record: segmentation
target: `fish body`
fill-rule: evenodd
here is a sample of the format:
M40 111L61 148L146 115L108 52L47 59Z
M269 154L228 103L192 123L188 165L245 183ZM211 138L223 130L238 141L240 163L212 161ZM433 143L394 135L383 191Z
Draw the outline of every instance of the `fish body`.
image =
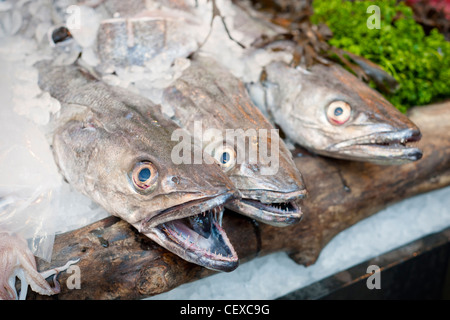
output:
M164 90L162 104L173 109L173 119L190 133L194 137L198 137L196 131L201 130L204 134L198 140L205 153L211 154L225 171L242 195L242 200L227 202L226 207L260 221L277 226L284 226L300 221L302 214L298 201L305 196L306 192L302 177L295 165L290 152L274 128L251 101L243 83L217 62L210 58L196 56L192 59L191 64L173 84ZM265 162L261 157L268 152L274 157ZM257 152L252 154L250 150Z
M104 207L108 212L125 220L154 241L188 261L216 270L231 271L238 266L237 256L221 225L222 210L225 202L240 195L229 179L216 165L174 164L171 158L171 153L175 143L171 141L171 133L180 128L171 121L166 120L151 101L119 87L113 87L95 79L91 73L76 65L54 67L45 62L35 65L39 70L39 86L60 101L62 106L61 112L55 123L52 146L56 162L66 180L76 189Z

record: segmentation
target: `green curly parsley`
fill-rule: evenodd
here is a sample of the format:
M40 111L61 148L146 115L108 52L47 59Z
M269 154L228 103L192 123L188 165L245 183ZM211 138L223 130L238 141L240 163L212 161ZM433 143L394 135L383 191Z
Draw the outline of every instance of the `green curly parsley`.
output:
M380 65L400 83L400 88L393 94L386 95L388 100L404 113L411 106L422 105L450 98L450 43L436 30L432 30L430 34L426 35L421 25L414 21L412 9L402 2L396 3L396 0L376 1L315 0L313 0L314 13L312 23L326 23L333 32L334 37L328 42L334 46L364 57ZM366 22L373 13L367 13L367 8L372 5L377 5L380 9L380 29L369 29Z

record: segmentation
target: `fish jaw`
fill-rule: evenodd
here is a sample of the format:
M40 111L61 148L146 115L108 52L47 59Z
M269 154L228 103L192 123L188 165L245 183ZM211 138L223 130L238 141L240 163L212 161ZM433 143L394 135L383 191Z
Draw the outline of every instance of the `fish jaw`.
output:
M344 141L333 145L327 148L324 153L330 152L334 157L338 158L354 160L362 160L383 165L402 164L412 162L421 159L423 154L420 149L412 146L408 146L408 143L420 141L421 137L421 132L416 128L410 128L397 131L381 132L368 135Z
M303 214L300 203L301 199L305 198L307 193L305 189L303 190L285 193L273 191L261 190L250 191L246 192L241 190L242 195L242 199L237 199L226 204L227 208L234 211L261 222L277 227L284 227L298 223L303 219Z
M230 272L237 268L239 264L239 259L225 231L222 227L222 220L225 203L231 198L235 197L234 192L226 192L226 193L206 199L195 200L163 211L150 219L146 219L134 224L139 231L163 247L188 261L216 271Z

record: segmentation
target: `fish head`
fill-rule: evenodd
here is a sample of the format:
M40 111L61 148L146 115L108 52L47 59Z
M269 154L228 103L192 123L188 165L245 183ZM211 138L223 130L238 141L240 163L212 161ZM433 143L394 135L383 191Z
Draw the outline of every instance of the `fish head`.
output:
M291 225L300 222L303 216L300 203L307 193L303 178L293 161L292 155L280 137L278 130L270 126L265 119L259 127L243 129L236 126L232 129L227 129L223 135L218 132L219 139L215 139L216 142L207 144L203 149L206 154L210 154L232 181L234 185L240 192L242 198L229 201L225 206L232 210L264 223L280 227ZM254 119L262 116L255 107Z
M175 163L172 153L176 145L171 139L171 133L179 127L154 113L142 114L142 106L149 101L140 97L126 98L130 93L119 88L112 89L101 83L90 83L86 88L77 91L73 99L83 100L88 97L81 105L65 104L64 108L81 110L78 114L58 128L54 134L53 149L57 163L67 181L77 189L101 205L110 213L120 217L134 226L141 232L162 246L186 260L214 270L233 271L238 265L238 257L225 232L222 227L222 217L224 205L227 201L240 195L231 181L216 164ZM93 108L100 100L108 112L102 112L102 107Z
M407 144L420 140L421 134L419 128L380 94L338 65L332 64L328 66L317 64L313 66L308 70L294 69L283 63L276 62L267 67L269 87L273 87L273 97L276 102L269 106L270 111L286 135L299 144L319 154L342 159L365 161L381 164L400 164L418 160L422 157L422 151Z

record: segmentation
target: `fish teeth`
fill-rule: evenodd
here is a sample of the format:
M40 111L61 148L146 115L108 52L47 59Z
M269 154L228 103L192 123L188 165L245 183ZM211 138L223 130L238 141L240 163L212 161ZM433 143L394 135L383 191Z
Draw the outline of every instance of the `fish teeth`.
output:
M222 227L223 213L224 213L223 206L222 206L219 211L218 216L216 219L216 220L218 223L220 227Z

